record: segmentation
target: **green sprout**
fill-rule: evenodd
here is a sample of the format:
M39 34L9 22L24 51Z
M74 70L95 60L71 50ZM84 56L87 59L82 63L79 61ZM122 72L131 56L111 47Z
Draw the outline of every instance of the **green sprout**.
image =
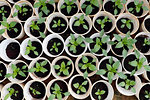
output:
M150 39L145 38L144 41L144 42L143 46L150 45Z
M3 70L0 70L0 78L2 75Z
M12 88L8 88L7 91L9 92L4 98L4 100L6 100L13 95L16 96L17 96L18 92L19 91L14 91L16 90Z
M132 21L131 20L121 19L121 21L123 24L122 23L121 28L124 28L125 26L130 30L131 29L131 25ZM130 32L129 30L128 32Z
M54 20L53 21L54 23L52 27L53 28L62 27L60 26L64 27L66 25L62 23L61 22L60 18L58 21Z
M150 99L150 92L146 91L145 92L145 98Z
M34 95L40 95L41 93L35 89L34 90L31 86L29 89L31 90Z
M101 95L105 94L106 91L102 90L100 91L98 88L97 92L94 93L98 96L98 100L101 100Z
M4 17L7 12L7 11L4 10L4 8L3 6L0 10L0 14L2 14L2 19Z
M55 50L58 54L58 47L62 45L61 44L60 42L58 43L54 42L54 43L51 49L49 50L51 51Z

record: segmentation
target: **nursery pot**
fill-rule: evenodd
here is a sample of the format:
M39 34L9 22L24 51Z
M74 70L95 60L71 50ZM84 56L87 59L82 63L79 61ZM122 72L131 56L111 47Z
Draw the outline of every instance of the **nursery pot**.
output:
M150 20L149 22L150 19L150 15L147 15L144 19L141 25L141 31L143 31L149 33L150 32L149 25Z
M11 3L14 4L17 3L13 0L7 0ZM20 0L21 1L23 0ZM18 0L18 1L19 1L19 0Z
M150 76L150 72L148 71L146 71L142 74L143 78L144 78L149 81L150 81L150 77L148 76ZM148 64L149 66L150 64L150 63Z
M5 75L7 74L7 66L4 62L0 61L0 74L1 72L2 76L0 76L0 83L1 83L6 79ZM0 86L0 92L1 90L1 84Z

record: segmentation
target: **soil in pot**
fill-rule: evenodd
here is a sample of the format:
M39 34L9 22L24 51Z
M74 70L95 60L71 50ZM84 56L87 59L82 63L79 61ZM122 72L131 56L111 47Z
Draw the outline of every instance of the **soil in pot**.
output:
M11 59L16 59L18 56L20 52L20 45L18 43L14 42L11 43L7 46L6 51L7 56Z
M81 85L84 81L89 81L87 79L83 79L85 78L81 76L78 76L76 77L72 80L71 87L74 92L77 93L78 88L77 90L73 85L73 84L78 83ZM89 88L92 88L90 87L89 86L89 82L86 83L88 84L83 86L87 89L86 90L87 92ZM84 94L81 90L79 94L80 95L85 94L85 92Z
M150 81L150 72L148 71L146 71L147 76Z
M121 12L121 11L122 10L117 7L112 7L115 6L115 3L111 1L108 1L106 4L105 2L104 9L114 15L114 12L115 8L116 8L118 12L117 15Z
M0 70L1 76L0 77L0 81L4 79L6 74L6 70L7 70L4 64L2 63L0 63Z
M21 9L25 8L29 10L25 13L27 13L25 16L23 12L20 13L19 11L18 16L18 18L23 21L25 21L30 17L32 16L33 11L32 7L28 6L30 5L26 5L22 7L21 8Z
M54 39L49 40L47 47L48 52L53 55L57 55L61 53L64 47L64 44L63 43L60 39L56 38L52 38ZM54 48L51 52L51 48L53 48L54 43L58 44L58 43L62 44L58 46L57 45L58 51L57 53L55 50Z
M7 5L2 5L4 6L0 6L0 9L3 9L3 7L5 12L6 10L6 13L4 13L4 17L8 18L11 12L11 8ZM3 16L1 12L0 14L0 21L4 20L3 19Z
M42 51L42 47L40 43L36 41L32 41L32 46L36 47L35 51L37 51L39 55L40 55ZM29 51L31 52L27 55L30 56L31 58L35 58L39 56L35 55L33 51Z
M21 0L13 0L13 2L17 2Z
M43 73L39 71L40 72L34 72L35 75L39 77L43 77L42 78L47 76L48 74L49 76L50 71L50 67L51 67L49 63L47 62L48 63L44 66L43 66L46 70L47 68L47 72ZM40 63L46 60L39 60L36 62ZM36 68L36 64L35 63L34 68Z
M67 27L67 23L66 20L60 17L54 17L49 25L50 29L54 32L59 33L63 32L66 28ZM64 24L64 26L59 25L61 26L56 25L58 26L54 28L53 26L55 23L54 22L55 20L58 24L59 19L61 23L59 24Z
M131 12L129 12L135 15L136 16L141 16L143 13L143 9L139 9L141 10L137 13L135 9ZM136 8L136 4L135 6L134 2L130 2L127 6L127 9L132 8Z
M37 23L37 21L35 21L35 25L36 25L36 23L39 28L39 31L34 29L32 30L30 26L30 31L33 36L38 37L40 36L40 32L44 32L45 30L45 26L46 28L45 23L38 24Z
M50 85L50 93L53 93L54 90L51 89L53 87L54 89L55 84L58 84L60 88L62 91L61 90L62 96L63 99L65 96L63 93L68 92L68 88L65 82L61 81L62 80L58 80L54 82L53 82L51 86Z
M11 31L7 30L7 33L10 38L14 38L20 35L22 28L20 23L18 23L12 28L15 28L19 30L16 32L15 33L14 29L9 30Z
M98 100L98 96L95 94L99 88L100 91L103 90L105 91L105 94L101 95L101 100L107 99L106 98L108 94L108 89L107 85L102 82L99 82L95 84L92 89L92 95L95 100Z
M150 49L150 46L148 45L144 45L144 41L146 37L147 38L149 37L145 35L142 35L136 38L137 42L135 44L138 50L143 53L147 53Z
M140 91L139 94L139 96L140 100L150 100L146 98L145 99L145 94L146 96L145 91L146 91L150 92L149 88L150 90L150 85L148 84L144 86L143 86Z
M16 96L13 94L10 98L14 100L22 100L24 96L23 95L23 90L21 86L17 84L14 84L9 87L12 88L16 91L18 91L18 92Z
M128 20L129 20L131 19L126 18L122 18L117 21L117 26L120 31L125 34L129 31L130 31L130 34L132 32L134 27L132 22L130 23L131 25L131 29L127 29L129 28L125 25L125 27L123 28L120 27L124 24L121 20L123 19ZM131 20L131 21L132 21L133 20Z
M145 23L145 27L150 33L150 18L149 18L147 20L146 18L144 25Z
M67 8L67 4L66 3L62 4L66 6L66 7L62 9L61 10L62 13L66 16L71 16L77 13L78 9L78 7L75 3L71 6L73 6L69 14L68 15Z
M66 64L68 68L69 66L68 72L69 70L69 75L71 73L72 69L72 64L68 66L67 64L67 62L70 60L66 59L61 59L57 61L55 65L57 65L61 66L61 63L64 62L65 62L65 66ZM61 69L55 69L55 72L57 73L61 72L59 70ZM65 77L66 75L65 76L62 72L59 76Z
M103 28L105 32L107 32L111 30L112 26L112 22L106 22L104 28ZM101 31L103 29L99 26L102 26L96 22L98 21L95 21L94 26L95 26L97 30ZM96 19L97 20L102 20L106 17L103 16L101 16ZM109 17L108 19L110 20Z
M32 97L38 99L43 98L45 95L46 91L45 86L40 82L37 81L33 82L30 86L30 88L31 88L32 88L41 93L42 94L36 94L34 95L31 90L31 89L29 89L29 91Z
M41 11L43 15L42 16L42 17L46 17L51 14L54 10L54 9L53 5L46 3L46 6L49 11L49 12L47 15L42 11L42 7L44 6L40 6L38 10L39 14Z

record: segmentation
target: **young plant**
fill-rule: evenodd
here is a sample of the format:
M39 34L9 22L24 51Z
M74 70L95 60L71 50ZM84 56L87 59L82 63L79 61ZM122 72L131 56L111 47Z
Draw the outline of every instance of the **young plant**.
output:
M12 88L8 88L7 91L9 92L4 98L4 100L6 100L13 95L16 96L17 96L18 92L19 91L14 91L16 90Z
M62 96L64 93L65 96L69 96L71 94L68 92L63 93L62 89L60 87L56 82L54 86L54 87L51 88L53 92L52 93L48 99L49 100L54 100L56 97L58 100L62 100Z
M0 14L2 14L2 18L6 16L4 15L8 12L4 10L4 8L3 6L0 10Z
M150 92L146 91L145 92L145 98L150 99Z
M78 0L64 0L64 1L66 5L63 4L61 7L61 9L67 8L65 9L67 9L67 13L70 14L70 13L72 9L72 8L76 8L76 6L74 6L74 3Z
M122 23L121 28L124 28L125 26L130 30L128 31L130 34L131 25L132 21L131 20L121 19L121 21L123 24Z
M93 58L91 62L89 62L89 60L86 56L82 56L82 62L84 63L79 63L79 67L84 70L85 70L84 74L84 78L87 78L88 76L88 71L86 70L90 69L88 70L93 71L97 70L96 65L92 64L95 63L96 63L96 58Z
M45 67L44 69L44 66L47 65L48 61L45 60L40 63L36 62L36 67L33 67L28 70L28 72L32 72L30 73L36 72L40 72L44 73L48 71Z
M43 16L43 13L47 15L48 15L50 11L51 10L47 8L46 4L49 4L51 5L56 2L54 0L50 0L48 1L50 2L46 3L47 0L37 0L39 1L34 4L34 8L36 8L43 7L41 8L42 12L40 12Z
M112 8L116 9L114 10L114 14L117 15L118 13L118 7L120 10L124 8L123 7L126 2L126 0L110 0L116 4L112 6L114 7Z
M66 65L64 61L60 63L62 64L60 65L54 65L53 67L58 70L60 71L57 73L58 76L62 73L66 76L70 75L69 74L69 66L73 63L70 61L68 61Z
M37 51L35 51L36 49L36 47L32 46L32 43L30 39L28 42L28 44L26 48L25 55L27 55L31 52L29 51L33 51L35 55L39 56L37 55L39 55Z
M14 63L13 65L12 63L11 68L13 71L13 73L9 73L4 76L7 78L12 77L13 79L16 78L16 77L18 74L23 77L26 77L25 72L27 72L25 69L28 67L25 65L21 67L17 67Z
M149 47L150 43L150 39L145 38L144 41L143 47L144 46L148 45Z
M82 4L81 8L83 9L87 9L85 11L86 15L87 15L91 14L94 9L94 5L95 6L99 8L99 1L97 0L84 0L90 3L89 5L83 4Z
M61 22L60 18L58 21L54 20L53 19L54 24L53 24L52 28L63 27L66 25L62 23Z
M78 26L78 27L82 25L85 30L88 30L88 26L85 24L84 18L84 14L79 17L81 18L78 18L75 16L76 21L75 22L73 26Z
M77 83L73 84L73 87L77 89L77 94L79 94L81 92L86 93L87 90L86 90L85 86L87 85L88 81L84 81L83 83L82 81L82 84Z
M3 70L0 70L0 78L2 75Z
M54 43L51 49L49 50L51 51L55 50L58 54L58 47L62 45L61 44L60 42L58 43L54 42Z
M35 89L34 90L31 86L29 89L31 90L34 95L37 95L42 94L40 92Z
M94 93L98 96L98 100L101 100L101 95L105 94L106 91L102 90L100 91L98 88L97 92Z

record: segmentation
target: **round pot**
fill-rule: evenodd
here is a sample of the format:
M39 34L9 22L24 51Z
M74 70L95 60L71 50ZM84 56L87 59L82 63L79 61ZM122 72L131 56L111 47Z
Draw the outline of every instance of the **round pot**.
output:
M24 92L24 96L26 100L45 100L46 98L46 92L47 94L46 86L43 82L36 80L31 80L27 82L24 87L24 91L22 92ZM39 82L43 85L45 89L45 93L44 97L39 99L32 97L32 96L29 91L29 89L33 82L34 83L35 82ZM44 92L44 91L43 90L43 92Z
M73 62L69 57L65 56L60 56L56 58L52 61L52 62L52 73L55 78L60 79L64 79L62 80L67 79L70 77L71 77L72 73L73 75L74 69L74 63ZM72 69L68 76L61 76L57 75L57 74L54 67L53 66L57 64L56 63L60 60L62 59L67 59L67 60L72 62L71 65L72 65Z
M6 70L6 74L5 75L7 74L7 64L3 63L5 62L0 61L0 64L3 64ZM5 76L1 81L0 79L0 83L2 83L6 78ZM2 88L1 89L1 84L0 87L0 92ZM0 96L0 98L1 98L1 97Z
M48 75L45 77L41 77L37 76L34 72L32 73L30 72L29 74L32 79L35 80L43 81L49 78L51 74L51 64L49 60L45 58L41 57L39 58L37 58L31 61L31 63L29 65L29 69L34 67L37 61L38 62L40 60L44 60L48 61L49 65L50 65L49 68L50 66L50 71Z
M40 18L36 16L31 16L33 17L28 18L25 23L24 26L25 33L30 37L33 38L40 38L42 36L35 37L37 36L32 35L30 30L30 26L32 23L33 20L34 22L38 20ZM46 23L45 26L44 34L46 34L47 30L46 29Z
M16 40L12 39L6 39L2 41L0 45L0 52L1 50L0 54L1 58L6 61L9 62L13 61L19 58L20 58L21 54L20 56L20 51L17 57L13 59L9 58L6 52L6 50L7 46L11 43L17 43L20 47L20 43Z
M76 75L75 75L70 79L68 87L71 95L75 98L78 99L84 99L88 97L90 93L91 89L90 87L92 87L92 84L89 78L87 78L87 80L89 84L89 88L85 94L81 94L81 95L74 92L72 88L72 82L74 79L75 78L81 76L82 78L82 76L78 74Z
M62 50L59 54L55 55L52 54L48 51L47 47L50 40L54 38L57 38L61 40L63 44L64 45L64 40L61 35L54 33L56 34L51 34L46 37L43 41L43 45L42 43L44 53L48 56L51 57L56 57L61 55L64 51L64 47L63 48Z
M99 37L100 37L99 34L100 33L95 33L89 37L92 39L96 38ZM106 48L107 53L110 51L111 45L110 46L107 42L107 50ZM99 56L103 56L103 54L99 54L92 52L94 55ZM91 43L88 43L88 47L89 51L91 51L90 44ZM103 37L106 36L104 33ZM110 41L110 40L111 39L107 40Z
M51 14L47 17L46 22L46 26L49 32L54 33L52 34L57 33L51 30L53 29L51 29L49 24L52 22L55 17L60 17L64 19L67 23L66 29L62 32L56 34L63 34L65 31L66 33L66 31L68 28L68 20L66 16L58 12L56 12Z
M99 12L94 16L93 21L93 26L96 31L100 32L95 26L94 24L97 18L103 16L105 17L106 16L110 19L112 20L112 25L111 29L107 32L104 32L107 34L111 32L115 29L116 25L115 19L116 20L114 16L110 13L105 11L101 11Z
M72 57L79 57L77 56L82 55L86 52L87 48L87 44L84 40L85 45L85 49L84 50L81 54L77 55L71 54L67 46L67 44L71 43L69 41L71 38L71 36L70 36L66 39L65 44L65 49L66 53ZM75 38L79 37L81 35L74 34ZM82 37L84 38L83 35Z
M35 41L41 44L42 47L42 44L40 40L36 38L26 38L21 44L20 49L21 47L21 51L20 52L23 57L28 60L34 60L36 58L32 58L30 56L26 55L25 56L26 47L28 46L28 42L30 39L31 42ZM37 58L41 56L43 52L43 48L41 52L37 57L35 57Z
M96 59L96 63L95 61L96 65L95 63L96 69L98 69L98 60L96 56L90 53L85 53L82 55L78 56L78 57L75 62L75 67L78 73L82 76L84 75L84 71L83 73L79 68L79 63L81 59L82 61L82 56L86 56L87 57L88 56ZM93 71L90 73L88 73L88 77L92 76L98 71L96 70L94 71Z
M110 83L107 83L109 82L102 80L98 80L100 81L95 82L92 86L90 94L91 99L94 100L95 100L95 99L92 94L92 91L96 89L96 87L93 87L96 85L100 83L103 83L107 86L108 90L108 94L106 98L104 99L107 100L113 100L114 94L114 90Z
M56 81L61 81L64 82L67 85L68 88L68 85L66 81L60 79L54 79L49 82L46 89L47 89L47 96L49 98L50 95L52 94L51 92L50 89L55 81L56 82ZM68 96L65 96L64 98L62 98L62 100L67 100ZM59 100L55 98L54 100ZM69 90L69 89L68 89ZM68 92L69 92L69 91Z
M144 19L141 25L141 31L143 31L149 33L149 32L146 27L145 25L145 21L148 19L150 19L150 15L147 15Z
M101 69L100 66L103 61L107 59L110 59L111 57L111 56L107 56L103 58L102 58L99 63L98 68L99 71ZM117 72L122 72L122 67L121 62L118 68ZM119 76L116 74L115 74L112 80L114 80L118 78ZM108 80L108 78L103 75L100 75L103 79ZM112 56L113 60L115 62L119 61L117 58L113 57Z
M80 18L81 15L83 15L83 13L78 13L73 16L71 18L69 22L69 24L70 28L73 33L77 34L79 34L75 32L72 27L73 27L73 24L76 19L75 18L75 17ZM91 31L92 27L92 22L90 17L89 16L85 16L84 14L84 19L88 22L89 26L89 28L87 32L82 34L79 35L84 35L89 33Z
M148 77L148 71L145 71L142 75L145 80L146 78L146 80L150 81L150 79ZM149 66L150 64L150 63L148 64Z
M127 6L128 6L129 3L134 2L134 0L127 0L126 5L125 5L126 11L127 13L131 13L128 10ZM143 14L141 16L136 16L137 18L141 18L145 16L148 14L149 10L145 11L145 10L143 10ZM143 3L143 6L146 6L149 9L149 4L147 0L139 0L139 2L143 1L144 3ZM131 14L132 14L132 13Z
M131 19L129 20L134 21L132 22L133 24L133 29L131 33L130 31L130 35L132 35L136 32L138 31L139 25L139 21L136 16L133 15L129 13L123 13L119 15L116 20L116 28L117 32L123 35L124 35L126 34L122 32L118 29L117 22L119 19L126 18Z
M28 69L28 64L25 62L21 60L16 60L12 62L8 65L7 72L7 74L10 73L12 74L13 72L13 70L11 66L13 63L15 65L19 63L24 63L27 67ZM28 74L24 80L22 80L15 78L11 77L7 78L9 79L9 81L18 83L22 83L28 79L29 75L29 72ZM17 65L17 67L18 67L18 66Z

